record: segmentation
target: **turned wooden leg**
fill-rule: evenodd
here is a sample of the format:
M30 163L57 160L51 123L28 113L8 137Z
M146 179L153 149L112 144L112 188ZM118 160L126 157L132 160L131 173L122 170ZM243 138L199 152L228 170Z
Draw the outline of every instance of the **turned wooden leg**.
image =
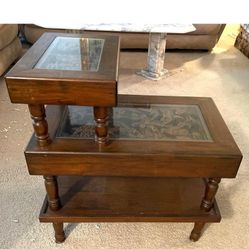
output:
M56 211L56 210L60 209L60 203L58 191L58 185L56 176L44 176L45 181L45 185L47 193L48 199L49 207L52 211Z
M96 142L101 143L107 143L109 139L108 134L108 108L106 107L94 107L94 111L95 127L95 138Z
M221 180L221 178L209 178L208 182L207 183L204 197L201 204L201 209L206 211L207 213L212 208L216 192L217 192L219 183Z
M60 243L64 242L65 238L65 234L63 228L63 223L55 223L54 221L53 225L55 234L55 241L56 243Z
M38 144L42 147L47 145L51 142L49 137L48 130L48 125L46 120L45 109L43 105L36 105L30 104L29 107L29 112L30 110L31 117L33 120L33 125L35 134L37 141Z
M205 224L205 222L195 222L194 227L190 235L190 240L195 242L198 241L202 233L202 230Z

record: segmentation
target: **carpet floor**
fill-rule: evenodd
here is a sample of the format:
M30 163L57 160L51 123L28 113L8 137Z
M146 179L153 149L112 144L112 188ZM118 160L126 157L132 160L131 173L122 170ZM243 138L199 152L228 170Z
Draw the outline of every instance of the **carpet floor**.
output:
M134 74L138 69L145 67L147 54L143 52L121 52L119 93L149 95L192 96L205 96L212 97L242 152L244 157L236 179L224 179L220 184L220 188L217 194L217 199L223 219L220 223L207 225L203 235L197 243L189 242L188 238L194 224L189 223L100 223L66 224L65 231L68 238L63 244L54 244L52 224L39 223L38 216L45 192L42 176L29 176L26 166L23 151L32 131L32 126L26 105L15 105L10 103L4 79L0 78L0 249L41 248L83 248L87 249L108 248L134 249L139 248L145 249L162 248L189 248L222 249L237 248L244 249L249 248L249 214L248 210L249 202L249 101L249 60L233 46L234 41L238 31L238 25L228 25L216 47L210 52L166 52L165 65L172 72L171 76L156 82L151 81Z

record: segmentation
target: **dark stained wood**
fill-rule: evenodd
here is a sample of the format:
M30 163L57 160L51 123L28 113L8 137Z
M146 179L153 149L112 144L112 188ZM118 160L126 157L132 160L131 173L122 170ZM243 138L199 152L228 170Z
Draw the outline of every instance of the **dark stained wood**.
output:
M221 218L214 197L217 190L219 179L223 177L235 177L242 159L242 155L211 98L134 96L119 96L119 106L125 103L142 104L183 104L198 105L212 137L212 141L206 142L174 141L112 140L105 146L100 146L90 139L59 138L53 135L53 142L43 149L36 144L33 136L25 152L27 162L30 174L69 175L65 177L60 175L59 185L62 208L55 212L49 211L47 199L44 203L39 220L45 222L72 222L159 221L172 221L195 222L195 226L190 236L191 241L196 241L200 238L203 227L208 222L218 222ZM95 120L99 119L99 127L105 128L107 120L106 116L107 112L102 112L105 108L95 109ZM60 122L55 118L49 119L51 126L51 133L55 135ZM48 106L48 117L59 116L56 112L56 107L51 108ZM106 129L97 131L100 137L107 134ZM210 178L207 184L199 178ZM59 109L60 115L63 111ZM75 177L80 175L85 177Z
M202 229L204 228L205 224L205 222L195 222L194 227L190 235L190 240L195 242L198 241L202 233Z
M116 81L118 78L118 69L120 41L118 36L114 36L100 35L100 36L85 34L75 34L57 33L47 32L42 35L39 39L24 55L6 75L7 79L10 78L20 77L39 78L45 78L49 80L50 78L69 79L83 79L89 82L94 81L101 81L107 79L107 83L112 79ZM69 70L58 70L38 69L34 68L34 67L52 42L53 42L56 37L90 38L103 39L105 40L98 72L97 74L94 72L77 71Z
M220 178L210 178L207 183L204 197L201 204L201 209L206 210L204 211L209 212L213 205L214 199L218 189L218 186L221 180Z
M40 147L43 147L49 144L51 141L49 137L48 130L48 125L46 119L45 109L43 105L29 105L29 109L33 123L34 130L36 139L37 142Z
M95 105L94 110L95 128L95 138L96 142L105 144L107 143L109 139L108 136L108 118L109 120L108 112L108 108L104 107L96 107Z
M6 81L11 101L15 103L28 103L33 122L35 133L32 137L25 151L25 155L30 175L44 175L47 194L40 215L40 222L53 222L56 242L63 242L65 238L63 227L63 222L88 222L143 221L196 222L189 238L194 241L198 240L205 223L210 222L219 222L221 218L218 207L214 198L220 179L226 177L231 178L236 176L242 157L241 153L213 101L209 98L117 95L118 70L119 58L119 37L82 34L69 34L45 33L10 71L6 77ZM212 139L204 142L184 141L108 140L108 108L115 106L127 103L138 105L150 104L189 104L198 106L206 123ZM105 40L98 72L62 70L48 70L35 68L36 64L57 36L74 37L85 37L101 39ZM55 105L84 105L93 106L96 125L96 142L92 139L84 139L60 138L56 136L65 107ZM89 58L86 51L81 68L85 69ZM81 43L81 51L85 51L86 44ZM47 105L47 121L45 113L44 105ZM209 178L209 183L205 183L202 178Z
M47 193L48 199L49 207L52 211L56 211L60 209L61 205L60 203L59 196L57 180L56 176L44 176L45 181L45 185Z
M52 212L47 208L46 199L40 215L40 221L45 222L107 222L123 221L127 222L142 221L160 222L164 221L175 222L183 221L184 222L219 222L221 218L216 203L208 213L200 209L200 205L205 187L204 179L192 178L159 178L115 177L65 177L58 177L58 181L61 200L62 208L56 212Z
M117 102L117 85L118 75L119 53L119 36L99 36L79 34L45 33L28 51L8 73L5 78L9 93L10 98L13 103L40 104L69 104L73 105L106 106L115 106ZM101 39L105 39L104 46L100 63L98 72L85 71L59 70L37 69L34 67L42 55L57 36L62 37L85 37Z
M44 150L40 148L31 140L25 152L25 154L30 174L46 174L69 175L130 176L179 177L227 177L231 178L236 176L242 157L241 153L233 139L211 98L179 97L129 96L119 96L119 104L130 103L146 104L151 103L183 104L198 105L202 111L203 116L214 141L208 142L172 141L157 141L111 140L108 146L101 147L97 146L91 139L71 139L55 138L52 143Z
M138 103L144 104L148 103L161 104L195 104L199 106L206 122L209 130L214 141L210 142L167 141L152 141L154 142L140 140L139 142L140 146L133 146L134 141L127 141L121 140L117 141L113 141L110 145L102 149L106 152L138 153L144 152L149 153L162 153L166 154L174 152L176 154L189 154L193 153L197 155L208 155L212 154L219 157L229 155L229 157L233 157L242 158L241 153L234 140L225 123L211 98L197 97L177 97L143 96L119 95L119 104L128 103ZM87 150L95 152L99 151L98 147L91 141L67 139L64 141L58 142L58 138L54 143L65 151L73 151L77 152L80 147L87 151ZM68 148L66 140L70 142L71 146Z
M38 151L25 151L25 155L29 170L30 175L56 174L59 175L108 176L142 176L165 177L224 177L231 178L236 176L237 172L237 164L240 162L235 158L217 158L210 156L204 156L198 157L185 155L180 156L157 154L143 154L139 155L133 154L108 153L74 152L56 151L48 152L43 151L39 153Z
M61 223L53 222L53 225L55 233L55 241L56 243L60 243L64 242L65 238L65 234L63 228L63 223Z
M231 155L240 155L242 158L242 155L227 126L224 121L212 98L204 97L190 97L160 96L126 95L118 95L118 104L126 103L149 104L147 103L162 104L183 104L198 105L202 113L204 119L210 132L214 142L201 143L195 142L178 142L175 144L170 141L168 142L167 147L169 147L175 151L178 151L178 147L182 148L182 153L185 153L185 151L194 150L198 153L205 154L214 153L227 153ZM200 148L198 151L198 147Z
M12 103L18 103L37 104L37 103L54 105L55 104L62 104L93 106L97 104L100 106L116 106L116 99L117 89L116 82L111 82L105 85L105 82L99 83L95 83L73 79L60 79L53 79L49 80L45 78L33 79L22 79L16 78L11 81L6 78L9 93Z

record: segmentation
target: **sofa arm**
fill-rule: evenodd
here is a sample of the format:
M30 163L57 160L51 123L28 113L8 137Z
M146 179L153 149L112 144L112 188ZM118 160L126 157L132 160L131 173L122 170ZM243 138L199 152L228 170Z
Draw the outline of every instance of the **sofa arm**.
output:
M4 24L0 25L0 77L7 69L21 54L22 48L21 43L18 37L18 25L14 24Z

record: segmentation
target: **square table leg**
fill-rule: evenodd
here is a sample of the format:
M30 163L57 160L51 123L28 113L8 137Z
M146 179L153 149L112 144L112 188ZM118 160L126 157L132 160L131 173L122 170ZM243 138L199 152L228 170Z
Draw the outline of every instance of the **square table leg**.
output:
M168 73L168 70L164 68L164 63L166 44L166 34L164 33L150 33L149 42L148 55L147 64L147 68L136 73L139 75L141 75L147 78L153 80L159 80Z

